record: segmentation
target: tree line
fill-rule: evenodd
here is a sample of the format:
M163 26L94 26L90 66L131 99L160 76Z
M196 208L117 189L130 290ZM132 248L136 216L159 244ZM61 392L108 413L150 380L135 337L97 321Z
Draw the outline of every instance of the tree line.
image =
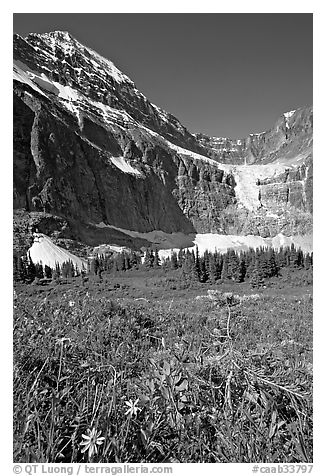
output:
M289 247L281 247L276 250L272 248L251 248L246 251L237 252L229 248L226 253L204 251L203 256L199 255L198 247L193 250L181 250L177 253L173 252L171 256L164 260L160 259L158 250L146 249L143 259L138 252L124 252L111 255L101 255L88 260L87 268L80 270L70 260L59 265L57 262L55 269L39 263L34 264L30 256L24 257L14 256L14 281L30 283L45 278L56 280L78 276L84 277L85 275L96 276L101 281L103 273L107 274L136 269L148 270L152 269L173 270L180 270L180 279L186 284L199 283L238 282L249 281L253 287L260 287L264 285L265 279L280 275L281 268L304 269L310 269L313 265L313 253L304 253L293 245Z
M181 268L181 275L184 281L189 283L194 282L211 283L231 281L240 283L246 281L250 281L252 287L259 287L264 285L265 279L279 275L282 268L288 267L294 269L302 268L309 269L313 266L313 253L308 253L304 254L300 248L297 250L293 244L289 247L281 247L277 250L270 248L251 248L247 251L236 252L234 249L228 249L226 253L214 252L205 251L203 255L199 257L198 247L193 251L188 251L180 250L179 253L174 253L164 262L164 266L174 269Z
M21 256L14 254L13 259L13 276L14 282L19 282L28 283L37 282L41 280L48 279L57 280L61 278L70 278L86 274L86 269L78 269L71 260L66 261L61 264L57 263L53 269L47 265L42 266L42 263L34 263L29 253L27 256Z

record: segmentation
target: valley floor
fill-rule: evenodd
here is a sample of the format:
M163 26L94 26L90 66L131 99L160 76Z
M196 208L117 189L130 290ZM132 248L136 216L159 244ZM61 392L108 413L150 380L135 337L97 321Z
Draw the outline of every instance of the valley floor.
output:
M300 270L269 282L267 287L253 291L247 283L214 285L198 283L190 288L182 288L176 272L146 271L133 271L104 276L103 282L90 281L84 284L77 278L60 285L16 285L14 304L14 462L269 462L312 462L312 286ZM91 433L98 436L88 445L82 444Z

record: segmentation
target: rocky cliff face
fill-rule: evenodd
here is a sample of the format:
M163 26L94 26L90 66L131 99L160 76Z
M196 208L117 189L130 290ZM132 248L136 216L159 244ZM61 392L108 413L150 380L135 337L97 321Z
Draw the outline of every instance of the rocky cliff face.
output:
M123 229L144 232L155 230L190 233L196 232L241 233L251 232L267 236L277 232L299 233L311 225L312 193L312 109L308 108L284 114L270 131L239 140L209 138L201 134L193 135L174 117L151 103L137 89L134 83L111 63L80 43L64 31L45 34L31 34L25 39L14 35L14 208L36 213L50 214L60 217L70 223L77 239L85 239L85 229L92 224L104 223Z

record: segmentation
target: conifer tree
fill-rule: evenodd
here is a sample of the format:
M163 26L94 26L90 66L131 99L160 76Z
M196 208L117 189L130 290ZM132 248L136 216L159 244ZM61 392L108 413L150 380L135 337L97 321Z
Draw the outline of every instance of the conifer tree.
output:
M285 247L283 251L284 261L285 264L283 265L286 267L290 266L291 260L290 248L288 247L289 246Z
M114 271L122 271L123 269L123 260L121 258L121 254L117 254L117 253L113 255Z
M170 269L171 269L171 264L170 257L168 256L163 260L162 265L162 269L163 267L164 271L166 271Z
M200 263L199 250L197 245L196 244L195 251L195 262L196 270L198 278L199 280L201 275Z
M178 263L177 254L174 252L172 252L170 260L172 270L173 269L177 269L178 267Z
M89 278L86 278L86 270L83 264L82 267L80 275L80 280L83 287L85 286L86 280Z
M278 251L277 255L276 256L276 262L277 266L279 269L285 267L287 263L286 264L286 259L285 252L283 246L281 246Z
M26 277L29 282L35 281L34 280L36 275L36 271L35 266L31 258L30 254L29 253L28 257L26 269Z
M207 250L206 249L203 256L203 260L204 262L205 268L207 275L207 280L208 278L209 262L210 261L209 257L212 253Z
M250 279L251 276L254 268L255 267L256 253L254 249L250 247L246 254L245 258L246 266L246 279Z
M66 261L62 263L61 268L61 273L64 278L68 278L69 267L69 263Z
M257 256L255 263L254 268L251 275L250 282L251 286L254 288L259 288L265 285L263 273L260 267L259 259Z
M36 263L35 266L35 276L39 279L45 278L44 277L43 268L42 263Z
M215 251L216 258L215 256L216 270L216 280L220 280L221 278L222 269L223 265L223 258L221 254L216 252Z
M228 278L228 255L226 252L223 256L223 261L221 275L221 279L224 283Z
M311 258L309 253L306 253L304 256L304 265L305 269L310 269L311 267Z
M210 283L215 283L215 282L217 279L217 269L216 254L209 253L208 262L208 278Z
M304 267L304 255L300 247L297 252L297 266L300 268Z
M55 263L55 268L53 274L53 278L57 283L60 279L60 275L61 273L60 274L61 269L60 271L60 266L58 262Z
M61 266L61 274L63 278L67 278L68 275L67 262L63 262Z
M267 254L265 250L262 248L261 248L257 250L257 256L259 264L260 269L263 277L264 278L268 277L270 274L267 258Z
M94 258L93 258L90 264L90 270L91 274L96 275L98 275L97 274L99 267L99 260L97 256Z
M185 258L184 250L182 249L180 249L178 253L178 265L181 269L182 267L182 265Z
M245 281L246 269L245 257L242 255L239 260L239 264L238 269L236 273L236 281L240 283Z
M181 271L181 278L184 283L188 286L192 285L196 282L198 282L198 277L194 256L190 253L186 253L186 254L183 260Z
M148 269L153 267L154 261L154 257L153 250L151 249L147 249L145 255L144 263L144 267Z
M74 265L72 261L70 259L67 264L67 277L70 278L74 277L76 273Z
M156 268L160 267L161 263L160 257L159 256L158 249L156 248L154 253L154 257L153 264L154 268Z
M113 261L113 271L114 273L119 271L119 264L116 256L115 258L114 256Z
M268 272L268 276L272 278L273 276L277 276L278 274L278 267L276 263L276 257L274 248L270 247L267 253L267 260Z
M229 250L228 249L227 256L228 254L227 262L228 260L227 278L231 279L234 281L236 280L239 266L239 261L238 257L236 253L233 249Z
M130 263L130 258L128 253L123 253L123 262L124 270L129 270L131 268Z
M52 278L52 269L47 265L45 265L44 268L44 273L46 278Z
M130 261L130 266L133 268L138 268L138 263L139 265L136 253L133 251L131 252Z
M202 257L200 260L200 272L199 276L200 282L205 283L208 279L208 274L206 266L206 262L205 257Z
M297 268L298 266L298 252L295 247L294 243L292 243L290 249L289 258L289 262L290 268Z

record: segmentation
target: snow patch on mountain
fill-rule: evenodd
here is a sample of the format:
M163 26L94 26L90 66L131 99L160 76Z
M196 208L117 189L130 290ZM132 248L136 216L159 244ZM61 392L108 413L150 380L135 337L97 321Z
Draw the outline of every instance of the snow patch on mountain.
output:
M76 102L79 100L79 93L74 89L69 86L65 86L60 83L51 80L43 73L39 74L32 70L26 65L20 61L16 61L14 65L13 75L14 79L29 85L35 90L41 94L46 96L43 91L53 94L62 99L65 107L74 114L77 114Z
M276 236L272 238L264 238L260 236L252 235L241 236L233 235L207 234L197 234L194 241L195 247L198 246L199 255L203 255L206 250L212 252L217 251L221 253L226 253L228 249L233 249L237 251L245 250L249 250L249 248L270 247L278 249L282 246L289 246L293 243L297 248L301 247L304 252L312 252L312 236L300 237L302 236L293 236L287 237L280 233Z
M113 165L123 172L126 173L139 176L142 176L141 172L129 164L124 157L110 157L110 161L114 164Z
M74 255L68 251L54 244L51 239L47 236L43 234L39 233L34 233L34 240L33 245L29 248L28 253L32 259L33 263L40 263L44 266L46 265L54 269L57 263L61 266L65 262L72 261L75 267L77 267L79 271L84 267L86 270L87 261L78 257Z
M46 96L38 86L32 81L27 73L14 62L13 69L13 79L26 84L28 85L36 91L44 96Z
M238 252L243 251L247 251L251 248L270 247L277 249L281 247L291 246L292 242L296 248L301 248L303 252L312 252L312 236L292 236L288 237L280 234L272 238L263 238L259 236L253 235L240 236L234 235L204 234L197 234L194 239L194 244L192 247L188 247L189 251L195 251L197 246L199 255L203 256L206 250L213 253L216 251L223 254L227 252L228 249L233 249ZM171 257L172 253L179 253L179 248L174 247L170 249L159 249L159 257L164 260L168 257Z

